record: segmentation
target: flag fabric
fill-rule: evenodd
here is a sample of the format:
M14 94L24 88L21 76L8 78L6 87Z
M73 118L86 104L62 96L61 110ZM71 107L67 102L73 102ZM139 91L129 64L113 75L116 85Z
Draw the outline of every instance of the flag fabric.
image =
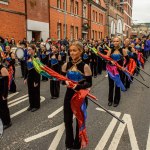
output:
M116 86L121 88L122 91L125 91L126 89L123 84L120 77L119 73L116 66L108 64L106 65L106 69L110 78L115 82Z
M79 137L81 141L81 148L85 148L88 144L88 139L87 135L85 121L86 123L87 114L86 109L87 107L85 102L85 98L89 92L89 90L79 90L79 91L75 93L71 100L71 108L73 112L77 119L79 128Z

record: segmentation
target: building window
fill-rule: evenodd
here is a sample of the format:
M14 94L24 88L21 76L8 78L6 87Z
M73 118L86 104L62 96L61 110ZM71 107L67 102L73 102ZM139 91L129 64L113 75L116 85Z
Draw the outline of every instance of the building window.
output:
M103 25L103 14L101 14L101 22Z
M97 40L97 31L95 31L95 40Z
M75 38L77 41L78 37L78 27L76 27L75 30Z
M92 30L92 39L94 39L94 30Z
M57 26L57 38L60 39L61 39L61 23L58 23Z
M65 23L63 26L63 34L64 40L67 36L67 24L65 29Z
M84 6L83 11L83 17L86 18L87 18L87 8L88 7Z
M93 21L95 21L95 11L93 9Z
M61 0L57 0L57 8L61 9Z
M65 11L65 7L67 11L67 0L64 0L63 3L63 8ZM65 5L66 2L66 7Z
M70 12L73 13L74 13L74 0L70 0Z
M76 0L75 5L75 14L78 15L78 2Z
M70 29L70 40L72 41L74 38L74 26L71 26Z
M95 20L97 23L97 11L96 14Z

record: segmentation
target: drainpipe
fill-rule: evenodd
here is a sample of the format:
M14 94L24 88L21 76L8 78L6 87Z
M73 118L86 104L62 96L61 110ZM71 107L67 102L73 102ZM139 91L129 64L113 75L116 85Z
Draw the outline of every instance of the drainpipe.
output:
M24 0L25 8L25 18L26 30L26 40L27 38L27 0Z

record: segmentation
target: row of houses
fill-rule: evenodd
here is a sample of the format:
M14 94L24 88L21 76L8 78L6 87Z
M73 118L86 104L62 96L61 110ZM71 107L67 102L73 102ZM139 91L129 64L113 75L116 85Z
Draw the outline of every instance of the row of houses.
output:
M132 0L0 0L0 36L10 38L14 37L17 40L23 39L25 37L30 41L33 37L37 40L41 39L45 40L49 37L56 39L60 39L67 38L72 40L81 38L88 39L94 39L96 40L104 38L106 36L113 36L118 35L122 37L126 36L126 37L130 36L130 32L132 15Z

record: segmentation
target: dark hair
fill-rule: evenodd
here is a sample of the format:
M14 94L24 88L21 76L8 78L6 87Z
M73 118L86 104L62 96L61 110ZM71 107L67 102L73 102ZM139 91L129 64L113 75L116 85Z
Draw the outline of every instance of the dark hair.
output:
M34 44L30 44L29 47L31 47L35 52L36 50L36 45Z

